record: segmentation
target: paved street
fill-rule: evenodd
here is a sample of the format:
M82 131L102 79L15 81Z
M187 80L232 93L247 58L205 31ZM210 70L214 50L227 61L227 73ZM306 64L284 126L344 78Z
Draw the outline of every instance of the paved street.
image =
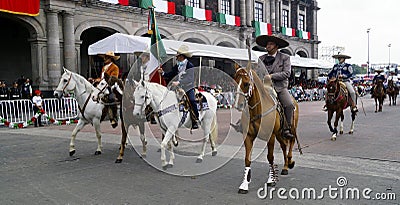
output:
M279 181L272 193L270 188L267 196L258 196L257 191L263 187L267 178L268 168L263 151L264 142L258 140L253 152L261 156L253 155L252 172L252 180L249 193L245 195L237 194L238 187L242 181L244 166L244 155L243 148L239 149L240 136L232 139L231 135L236 135L229 128L229 121L236 122L236 116L231 118L228 110L218 110L219 135L232 140L218 140L221 151L214 157L207 155L202 164L196 164L194 160L185 162L195 169L205 166L211 166L214 161L228 162L211 172L196 176L179 176L167 174L155 168L159 166L159 154L155 145L149 142L148 161L157 159L156 164L149 165L128 145L122 164L115 164L120 139L119 130L111 128L108 122L102 123L103 139L103 155L94 156L97 145L93 127L88 126L77 136L75 156L69 157L68 153L69 139L73 126L47 126L40 128L11 129L7 128L0 128L0 204L400 204L400 162L399 135L400 106L390 108L386 100L382 113L374 113L375 107L370 97L363 97L363 101L366 117L359 102L359 113L356 120L354 135L348 135L350 114L347 110L345 114L345 134L339 136L335 142L330 140L331 134L326 123L327 114L320 110L324 102L299 102L300 110L299 135L304 154L300 156L296 148L294 152L295 168L289 171L289 176L279 176ZM181 142L176 153L194 152L189 143ZM277 144L275 150L275 161L282 169L282 154ZM150 126L156 138L148 137L149 141L157 141L158 132L155 125ZM348 190L360 190L359 199L353 199ZM316 190L316 199L307 199L307 194L310 189ZM176 159L176 166L170 170L178 170L183 163ZM229 154L228 149L237 149L238 153L233 156ZM133 143L137 142L138 136L130 136ZM300 192L298 199L293 199L297 190ZM388 200L377 200L379 196ZM307 193L302 198L302 192Z

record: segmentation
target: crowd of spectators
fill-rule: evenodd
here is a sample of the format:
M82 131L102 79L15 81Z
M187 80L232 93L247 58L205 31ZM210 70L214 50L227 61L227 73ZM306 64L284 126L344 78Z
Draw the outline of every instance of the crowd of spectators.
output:
M6 81L0 81L0 100L7 100L28 99L32 99L32 86L30 78L26 78L22 75L19 79L13 82L11 86L7 85Z

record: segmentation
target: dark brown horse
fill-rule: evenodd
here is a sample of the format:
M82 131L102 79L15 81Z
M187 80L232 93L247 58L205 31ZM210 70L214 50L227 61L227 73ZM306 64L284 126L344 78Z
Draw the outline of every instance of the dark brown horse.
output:
M248 112L243 112L241 120L242 124L244 137L245 151L246 149L245 160L245 171L243 181L239 188L239 193L248 193L248 186L250 182L251 174L251 156L254 140L258 137L267 141L268 153L267 157L269 162L270 168L269 177L267 181L267 185L275 185L277 178L276 167L274 164L274 150L275 138L279 142L283 152L284 162L285 163L281 173L283 175L288 175L288 168L293 168L296 162L292 160L292 151L297 135L296 129L298 124L299 111L297 103L294 100L295 106L294 122L291 130L295 137L296 138L288 139L283 137L282 119L284 115L278 111L276 101L276 94L273 88L271 79L266 79L264 85L253 70L242 68L238 68L234 77L234 78L241 90L241 94L245 97L247 104Z
M121 163L123 159L125 149L127 142L126 143L127 137L127 131L130 125L134 126L138 126L143 149L141 155L145 158L146 152L146 148L147 142L144 135L144 120L134 118L133 113L132 113L133 109L133 105L131 100L129 96L123 96L123 92L127 94L125 95L129 95L129 93L134 93L132 92L123 91L125 86L121 80L114 77L110 77L105 74L105 79L111 87L112 93L113 91L118 101L118 105L120 106L119 113L120 118L122 135L121 140L121 144L119 150L119 154L115 162L116 163ZM132 90L132 86L127 86L128 91ZM126 110L131 108L132 110ZM124 102L124 107L123 105Z
M382 112L382 108L384 100L386 97L386 95L383 84L383 81L379 79L380 80L377 80L376 84L373 91L373 95L375 100L376 110L375 108L375 113L378 112ZM378 108L379 105L379 110Z
M326 102L327 102L326 106L328 111L328 118L327 123L332 134L331 140L335 141L337 136L338 131L337 128L339 120L341 118L340 127L340 134L343 134L343 124L344 116L343 111L347 108L351 106L351 98L346 87L346 85L336 78L329 79L327 86L327 98ZM351 109L351 113L352 121L350 129L349 134L353 134L354 126L354 121L356 116L356 112ZM334 127L332 127L331 122L332 116L336 112L335 122L334 123Z
M390 107L393 103L394 107L396 105L397 97L398 93L399 95L399 89L396 84L395 84L393 80L389 80L388 83L387 93L389 97L389 105Z

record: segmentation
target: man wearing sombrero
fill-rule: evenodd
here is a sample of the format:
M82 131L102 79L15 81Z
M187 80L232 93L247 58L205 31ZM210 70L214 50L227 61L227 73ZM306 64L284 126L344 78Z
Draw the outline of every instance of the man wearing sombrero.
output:
M328 74L328 79L330 79L334 77L337 78L341 78L343 83L345 84L348 91L350 95L352 102L351 108L354 112L358 112L357 105L357 100L355 91L353 86L350 81L351 76L352 77L353 73L353 69L351 65L345 62L346 59L350 59L351 57L347 55L338 53L340 54L333 55L332 57L336 59L338 59L339 63L335 64L331 71ZM326 106L324 106L324 111L327 111Z
M174 66L170 72L166 73L160 67L159 71L164 78L171 80L176 76L178 76L177 81L173 81L172 84L174 86L178 86L178 85L184 89L189 99L194 116L190 115L192 119L192 129L197 129L199 128L198 124L199 114L195 98L194 81L194 70L193 68L194 66L187 58L193 57L187 45L182 45L176 50L172 48L171 49L177 52L176 57L178 63Z
M278 100L282 103L284 110L286 121L284 124L284 136L288 138L292 138L291 127L293 123L293 119L294 105L292 101L292 98L288 90L289 80L291 73L291 67L290 56L280 52L279 49L289 46L289 43L285 40L276 36L261 35L256 38L256 43L260 46L266 49L268 53L260 57L260 59L264 64L269 75L273 82L274 87L278 95Z
M119 68L114 62L120 58L120 56L116 56L113 51L110 51L103 54L98 55L103 58L104 62L104 66L103 66L101 74L101 78L96 79L97 82L99 82L107 75L110 77L114 77L118 79L119 72ZM113 92L110 92L109 97L108 95L108 100L111 105L109 106L108 113L112 127L114 128L118 126L117 113L117 105L114 104L115 100L115 96ZM110 85L109 81L107 83Z
M380 81L385 82L386 79L384 75L382 74L381 74L384 70L379 68L374 70L377 74L374 77L372 81L373 85L370 92L371 94L372 99L373 97L374 89L376 86L378 82L378 80L382 80ZM383 88L385 93L386 93L386 89L384 85Z

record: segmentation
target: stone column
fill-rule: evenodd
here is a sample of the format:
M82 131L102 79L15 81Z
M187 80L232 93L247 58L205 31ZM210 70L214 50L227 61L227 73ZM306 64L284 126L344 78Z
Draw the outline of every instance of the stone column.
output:
M58 84L59 80L61 76L60 49L59 29L58 18L58 11L50 9L46 11L47 41L47 65L49 81L49 88L51 89L55 88Z
M37 37L39 38L33 39L29 39L31 47L31 53L32 71L32 75L31 79L33 83L35 89L39 88L40 89L47 89L49 84L48 79L48 74L46 64L46 39Z
M271 10L270 17L272 26L272 30L274 33L277 29L276 28L276 16L275 12L276 14L275 8L276 10L275 4L275 0L271 0L270 3L270 12Z
M246 1L244 0L240 0L240 11L241 25L244 26L246 25Z
M200 8L205 9L205 0L200 0Z
M74 14L68 12L64 12L63 15L63 27L64 47L64 67L74 72L77 72L77 70L75 48L74 26Z
M271 23L271 15L270 17L271 11L270 4L270 0L266 0L264 5L265 9L264 10L265 14L265 18L264 21L268 23Z
M246 0L246 10L247 26L252 26L252 22L254 18L254 8L253 1L255 0Z
M281 13L280 8L281 8L280 4L280 0L276 0L275 5L275 15L276 15L275 19L276 23L275 22L276 27L276 31L280 32L279 31L279 30L281 26L281 22L280 24L281 20L280 21L281 17ZM290 18L290 16L288 17ZM290 19L288 20L290 21ZM289 24L290 26L290 23Z
M230 0L230 14L234 16L235 16L235 1L234 0Z

